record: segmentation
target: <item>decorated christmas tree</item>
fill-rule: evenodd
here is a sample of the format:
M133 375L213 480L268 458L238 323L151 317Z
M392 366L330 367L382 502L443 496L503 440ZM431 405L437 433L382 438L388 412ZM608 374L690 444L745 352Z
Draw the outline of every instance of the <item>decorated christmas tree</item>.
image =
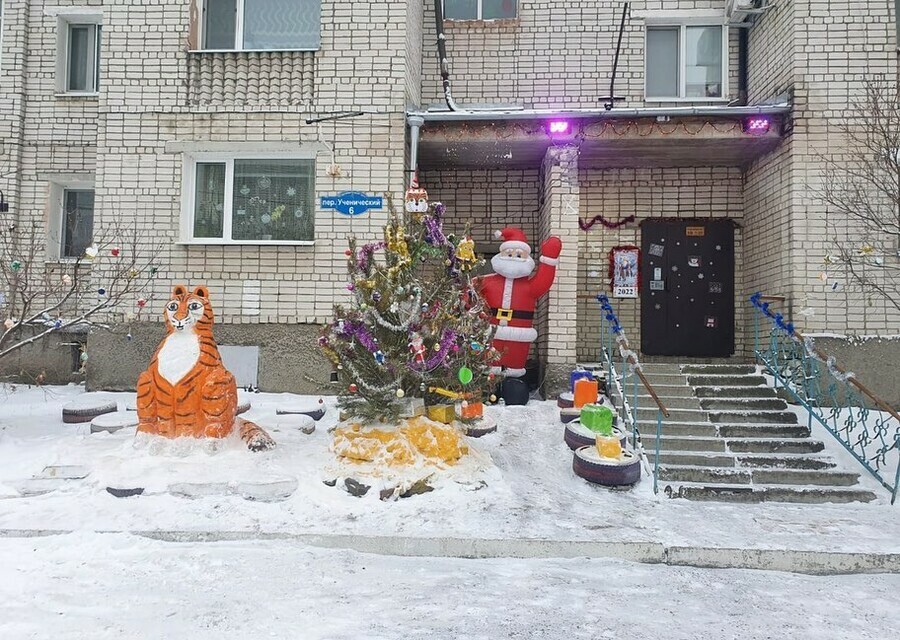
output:
M335 307L334 320L324 328L318 344L336 367L342 387L338 404L348 418L390 424L421 412L423 405L440 406L449 414L453 401L461 401L463 419L477 415L464 409L489 399L496 381L488 368L497 355L491 348L492 331L484 305L473 284L473 274L479 265L469 233L459 237L443 232L444 205L438 203L428 204L427 193L415 183L407 192L404 210L398 213L388 197L391 216L384 230L383 240L359 246L352 236L347 251L351 305Z

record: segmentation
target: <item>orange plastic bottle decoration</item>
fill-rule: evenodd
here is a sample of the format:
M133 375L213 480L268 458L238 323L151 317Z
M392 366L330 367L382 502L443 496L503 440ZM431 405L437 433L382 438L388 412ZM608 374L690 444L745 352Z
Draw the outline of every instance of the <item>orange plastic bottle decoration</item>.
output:
M588 404L592 404L596 403L599 397L599 385L597 380L590 380L583 378L575 381L574 390L574 408L580 408Z

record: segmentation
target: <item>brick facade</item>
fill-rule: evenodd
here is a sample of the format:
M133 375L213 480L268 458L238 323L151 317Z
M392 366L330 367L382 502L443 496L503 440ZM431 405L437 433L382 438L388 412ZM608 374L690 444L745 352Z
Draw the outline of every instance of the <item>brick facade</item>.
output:
M349 191L402 195L410 153L406 116L409 109L445 108L438 71L433 1L321 1L321 45L317 51L257 52L197 52L197 0L161 0L147 4L121 0L5 0L0 53L0 185L18 222L50 223L53 185L76 181L94 183L96 230L118 225L137 232L141 252L159 251L160 273L149 293L155 311L174 283L209 284L220 323L314 325L329 317L333 303L343 301L346 235L379 236L386 210L351 219L315 206L315 243L311 246L223 246L180 243L184 163L195 152L296 153L316 159L315 197ZM604 134L615 152L587 151L582 137L550 151L538 120L518 142L531 160L496 153L504 139L421 166L421 179L433 198L448 204L449 226L459 233L469 221L481 252L495 248L491 232L512 223L523 227L535 248L550 234L563 235L565 248L557 286L540 308L538 353L548 370L597 359L598 318L592 296L605 289L607 252L614 245L641 242L636 225L610 233L578 231L577 217L729 217L741 222L736 251L736 356L748 356L751 327L745 298L755 290L787 296L793 314L804 308L807 328L832 331L897 332L897 320L886 307L868 303L848 287L836 293L820 280L829 226L846 229L846 222L830 218L815 194L822 182L822 155L837 157L846 149L832 127L871 73L897 77L897 60L892 3L773 1L748 32L748 98L753 105L791 94L794 106L784 138L776 150L744 160L733 154L715 165L703 153L715 153L719 142L737 150L740 134L707 131L709 146L692 147L694 134L664 142L660 132L634 128L628 141ZM512 104L523 108L600 109L608 88L622 7L618 1L520 0L518 18L505 21L446 21L445 32L453 95L459 104ZM727 30L727 92L722 99L669 102L644 99L644 52L646 25L688 17L700 23L723 22L725 1L647 2L631 2L616 79L617 108L726 106L739 97L739 27ZM57 44L60 14L102 13L103 36L100 91L92 97L59 94ZM622 300L617 305L634 344L640 341L639 302ZM307 118L357 110L365 115L307 125ZM97 283L104 279L103 263L93 271ZM327 172L332 163L341 166L340 177ZM501 123L480 123L497 133Z

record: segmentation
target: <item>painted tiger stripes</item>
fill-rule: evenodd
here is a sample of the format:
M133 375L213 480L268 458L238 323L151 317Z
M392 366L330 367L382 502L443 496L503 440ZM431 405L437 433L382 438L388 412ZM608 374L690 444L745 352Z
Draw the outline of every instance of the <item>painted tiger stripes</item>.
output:
M206 287L196 287L192 293L180 285L173 289L172 299L165 305L164 316L168 335L159 345L147 369L139 378L137 386L138 431L172 438L180 436L225 438L240 424L239 435L253 451L271 448L275 443L267 433L252 422L236 418L237 390L234 376L224 367L212 331L214 316Z

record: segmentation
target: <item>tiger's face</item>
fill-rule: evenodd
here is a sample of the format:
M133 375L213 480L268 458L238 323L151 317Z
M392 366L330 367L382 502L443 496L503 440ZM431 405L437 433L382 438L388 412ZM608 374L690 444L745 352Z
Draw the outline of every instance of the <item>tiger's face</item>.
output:
M193 330L199 324L207 325L211 324L211 311L208 298L208 291L203 287L197 287L194 291L189 293L185 287L179 285L174 288L172 298L165 306L164 314L167 324L171 331L181 332L189 329ZM210 315L208 319L204 320L206 315Z

